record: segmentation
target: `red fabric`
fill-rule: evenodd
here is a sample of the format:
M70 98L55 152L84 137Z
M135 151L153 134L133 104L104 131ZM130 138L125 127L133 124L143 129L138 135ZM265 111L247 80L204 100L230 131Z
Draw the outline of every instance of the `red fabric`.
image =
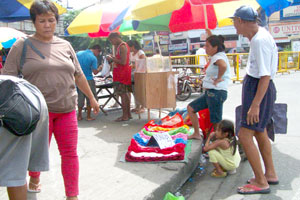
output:
M151 120L144 126L147 127L152 126L156 126L164 128L177 128L183 126L184 124L182 116L178 113L175 114L175 115L171 117L167 115L167 116L161 119L162 124L160 125L156 124L155 121L156 120Z
M210 64L210 59L205 65L202 72L205 74L206 74L206 71L208 67Z
M131 85L131 69L129 65L130 50L128 44L124 42L122 42L118 47L116 51L116 58L119 59L121 58L120 53L120 49L121 45L125 45L127 49L126 62L126 64L124 65L119 64L115 64L116 66L113 70L113 81L115 82L119 82L126 85Z
M148 162L159 161L178 160L182 160L184 159L185 151L184 153L185 144L181 143L176 144L172 147L161 149L158 147L145 147L140 145L133 139L132 138L131 143L125 156L126 161L135 162ZM170 155L154 157L145 157L147 156L139 157L135 157L131 155L131 152L140 153L151 153L170 154L174 152L178 153L175 155Z
M210 4L220 3L224 2L237 1L235 0L189 0L193 5L197 5Z
M204 138L205 139L211 127L212 127L211 133L213 130L213 125L210 120L210 114L209 109L203 109L205 110L201 110L198 112L199 118L198 117L199 126L203 132ZM192 125L191 121L189 120L191 119L187 120L186 124L190 126Z
M175 152L181 153L182 152L184 153L185 144L181 143L178 143L171 147L165 148L166 149L161 149L158 147L151 147L143 146L139 145L132 137L130 146L128 147L128 151L133 151L137 153L148 152L158 153L165 154L169 154Z

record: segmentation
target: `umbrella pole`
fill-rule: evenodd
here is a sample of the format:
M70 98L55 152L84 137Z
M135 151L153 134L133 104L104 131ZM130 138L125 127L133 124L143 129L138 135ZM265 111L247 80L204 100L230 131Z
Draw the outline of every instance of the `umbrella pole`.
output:
M157 43L160 55L162 55L160 45L158 40L156 31L154 32L155 34L155 39Z
M208 24L207 13L207 9L205 4L204 7L204 12L205 26L206 30L208 28Z

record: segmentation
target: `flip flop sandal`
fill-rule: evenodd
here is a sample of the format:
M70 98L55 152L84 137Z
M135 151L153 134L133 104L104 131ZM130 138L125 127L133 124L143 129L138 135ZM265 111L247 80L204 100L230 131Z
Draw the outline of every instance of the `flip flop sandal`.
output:
M136 108L132 109L131 108L131 112L137 112L138 109Z
M218 178L222 178L227 176L227 172L223 172L222 174L217 174L216 170L212 170L214 171L210 174L212 177Z
M118 118L115 120L113 121L117 122L128 121L130 120L130 118L126 119L123 119L121 116L120 118Z
M32 193L40 193L41 191L41 184L36 184L32 182L29 182L28 186L27 187L27 192ZM30 184L34 186L36 189L30 189L29 184L30 186Z
M257 186L250 184L246 184L248 185L245 185L237 189L237 192L240 194L245 194L243 195L252 194L266 194L270 193L270 188L264 188L266 189L260 188ZM245 190L243 189L251 189L249 190L243 191Z
M279 184L279 180L275 181L267 181L269 185L278 185ZM250 184L251 183L251 179L247 180L247 183Z

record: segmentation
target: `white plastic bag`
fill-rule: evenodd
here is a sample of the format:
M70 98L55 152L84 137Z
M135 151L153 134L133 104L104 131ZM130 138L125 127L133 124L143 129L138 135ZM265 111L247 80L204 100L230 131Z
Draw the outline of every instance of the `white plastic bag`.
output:
M101 71L101 75L102 77L106 77L110 75L110 66L106 58L104 58L104 61L103 66Z

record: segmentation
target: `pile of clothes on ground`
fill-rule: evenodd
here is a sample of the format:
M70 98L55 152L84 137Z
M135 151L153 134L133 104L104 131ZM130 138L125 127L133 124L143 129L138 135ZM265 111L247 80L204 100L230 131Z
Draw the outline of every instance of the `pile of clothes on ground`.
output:
M190 132L189 126L185 125L182 116L177 112L174 116L167 116L157 121L151 120L146 124L142 130L134 135L128 148L128 150L125 156L126 161L135 162L148 162L163 161L180 160L184 160L185 156L185 149L187 142L188 136Z

